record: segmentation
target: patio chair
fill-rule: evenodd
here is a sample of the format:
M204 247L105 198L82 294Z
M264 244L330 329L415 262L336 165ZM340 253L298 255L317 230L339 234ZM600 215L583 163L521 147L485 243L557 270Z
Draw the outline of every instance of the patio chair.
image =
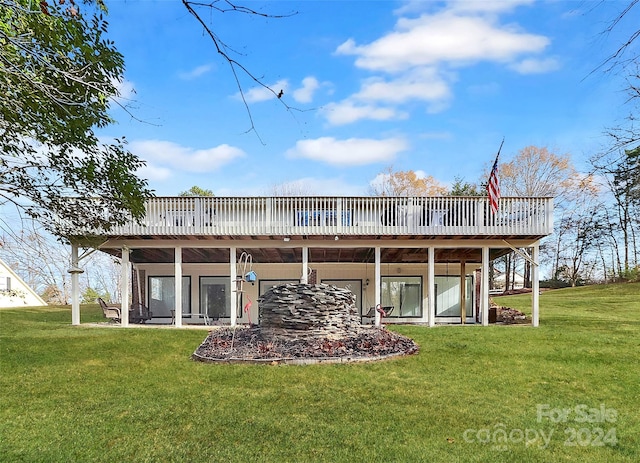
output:
M148 320L152 320L153 314L147 307L140 303L136 303L129 311L129 321L132 323L144 324Z
M103 311L104 317L108 319L112 320L118 323L121 321L121 312L120 308L113 306L108 306L106 302L101 298L97 298L98 302Z

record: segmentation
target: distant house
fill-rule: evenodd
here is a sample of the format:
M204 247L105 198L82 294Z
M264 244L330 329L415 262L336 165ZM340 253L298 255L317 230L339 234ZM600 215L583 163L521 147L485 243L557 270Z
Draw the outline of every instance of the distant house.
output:
M5 262L0 259L0 307L16 307L43 306L48 304L18 276Z
M510 289L521 289L525 287L525 283L523 275L517 272L510 274ZM505 272L501 272L497 270L494 270L494 289L504 291L506 288L505 280L506 276Z
M147 200L145 216L141 220L114 227L104 234L94 230L71 230L72 254L72 324L79 324L79 273L83 272L78 255L79 246L90 246L95 240L83 244L83 236L102 235L99 250L122 259L122 326L129 325L129 301L133 301L133 311L141 302L153 315L149 322L175 325L212 323L221 324L254 323L258 320L259 297L272 286L286 282L326 283L351 289L356 297L356 307L364 322L380 324L380 314L374 307L386 307L383 323L417 323L431 326L444 323L488 323L489 263L517 248L532 248L532 286L538 286L539 240L553 232L553 199L538 197L501 197L498 212L492 212L487 197L318 197L158 197ZM538 325L538 298L536 290L532 299L532 325Z

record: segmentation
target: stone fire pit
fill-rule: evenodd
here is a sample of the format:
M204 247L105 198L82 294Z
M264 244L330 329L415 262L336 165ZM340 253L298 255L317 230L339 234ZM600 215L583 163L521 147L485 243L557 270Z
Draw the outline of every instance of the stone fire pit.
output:
M417 353L418 347L413 340L382 328L363 326L355 306L355 296L350 291L325 284L295 284L289 283L272 288L259 298L259 325L246 328L224 328L213 330L193 354L192 359L208 362L292 363L296 364L313 363L358 362L378 360Z

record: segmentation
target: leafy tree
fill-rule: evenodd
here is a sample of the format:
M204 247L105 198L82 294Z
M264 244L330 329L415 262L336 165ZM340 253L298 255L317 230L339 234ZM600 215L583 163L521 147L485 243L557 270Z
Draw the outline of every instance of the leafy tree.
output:
M572 163L569 155L559 155L551 152L545 147L528 146L519 151L515 158L509 162L501 164L499 170L501 193L506 196L521 196L525 197L536 196L550 196L555 198L557 203L575 198L576 194L587 188L595 191L590 178L585 178L579 175Z
M67 304L67 300L63 294L63 293L57 286L53 285L48 285L45 289L40 295L44 301L50 304Z
M571 286L576 286L582 281L586 281L591 279L592 270L595 266L595 259L591 251L596 248L605 229L598 215L599 205L581 204L571 211L565 211L557 227L556 233L561 247L557 250L556 264L553 273L554 279L567 281Z
M12 203L29 216L38 219L52 232L64 236L72 230L85 227L106 229L144 214L144 199L152 194L147 188L147 182L136 177L135 173L144 163L125 148L125 140L116 140L110 143L102 143L94 131L113 122L108 113L110 105L118 102L118 86L123 74L123 57L107 37L106 9L102 0L77 5L73 0L56 1L2 0L0 4L0 203Z
M101 298L106 301L110 301L110 295L106 292L101 292L89 286L87 286L82 293L81 298L81 303L95 303L98 298Z
M640 214L640 146L632 150L627 150L621 155L617 153L611 153L601 156L594 156L591 160L594 169L605 182L611 195L613 203L606 211L608 235L615 261L613 268L615 269L614 274L621 275L633 268L638 262L638 239L640 235L640 222L638 218Z
M211 197L215 196L212 190L202 188L198 186L192 186L191 188L178 194L182 197L196 197L200 196Z
M447 191L446 187L439 183L434 177L421 175L412 170L404 171L394 171L392 166L388 166L370 183L370 193L374 196L398 196L402 197L415 196L438 196L445 195Z
M631 202L640 203L640 145L634 149L625 151L619 163L612 170L614 187Z
M460 177L455 177L454 182L448 194L451 196L485 196L485 191L476 184L471 183L464 181L464 179Z
M550 196L555 198L555 207L560 210L568 207L582 195L587 194L595 194L597 190L593 181L593 177L580 175L573 165L569 155L559 155L551 152L545 147L528 146L519 151L511 161L500 164L499 171L501 193L505 196L538 197ZM525 285L529 285L531 271L530 262L524 261L524 268ZM557 265L560 254L556 254L553 260ZM561 243L557 243L556 253L560 252ZM507 266L507 280L511 270Z

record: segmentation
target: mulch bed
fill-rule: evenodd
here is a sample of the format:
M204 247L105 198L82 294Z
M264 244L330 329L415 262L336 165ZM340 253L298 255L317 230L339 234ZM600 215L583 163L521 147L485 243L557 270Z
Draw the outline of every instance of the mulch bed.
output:
M295 364L312 363L335 363L373 361L418 353L418 345L409 338L389 331L384 328L362 328L357 336L335 339L326 338L310 339L263 338L259 327L233 329L225 327L211 331L191 357L195 360L206 362L216 362L239 363L245 362L262 363L291 363Z

